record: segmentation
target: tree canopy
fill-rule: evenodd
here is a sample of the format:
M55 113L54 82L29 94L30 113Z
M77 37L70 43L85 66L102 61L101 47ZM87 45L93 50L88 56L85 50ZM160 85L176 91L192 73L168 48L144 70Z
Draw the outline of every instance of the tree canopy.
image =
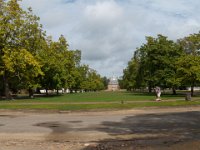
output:
M137 48L132 59L128 62L128 66L124 69L123 80L123 85L126 89L130 90L140 88L144 88L148 87L150 93L153 87L159 86L163 88L171 88L176 95L176 89L182 86L191 86L191 91L193 95L193 87L199 83L200 79L200 59L199 55L200 45L200 33L196 34L192 34L182 39L178 39L177 41L169 40L168 37L159 34L157 37L146 37L146 43L141 46L142 47Z
M70 50L68 43L64 36L62 34L57 41L53 41L51 36L47 37L45 32L39 22L39 17L33 14L31 7L24 11L20 6L18 0L10 0L8 1L0 0L0 87L1 95L5 95L6 99L11 97L11 93L16 92L21 89L25 89L29 90L30 97L33 95L33 90L37 88L39 89L42 88L47 90L52 89L58 90L62 88L66 88L72 91L83 90L100 90L104 88L102 79L96 71L91 71L88 65L81 65L81 50ZM83 86L87 80L87 87Z

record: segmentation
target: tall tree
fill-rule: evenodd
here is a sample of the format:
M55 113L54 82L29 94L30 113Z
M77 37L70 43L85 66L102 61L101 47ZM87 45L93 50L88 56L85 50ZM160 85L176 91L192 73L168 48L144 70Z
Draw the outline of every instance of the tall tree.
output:
M136 57L136 53L135 53L133 58L128 62L128 65L126 69L124 69L123 73L124 73L123 77L123 81L124 81L122 86L126 87L127 90L132 90L137 88L138 86L138 81L137 79L140 73L139 72L139 63ZM142 83L141 81L139 86L143 85L142 84Z
M200 80L199 76L200 74L200 32L196 34L192 34L182 39L178 40L178 42L184 51L186 53L178 60L177 65L180 67L178 68L179 74L183 75L180 78L185 85L187 85L191 86L191 95L193 95L194 91L194 87Z
M147 37L147 44L145 44L139 49L140 53L140 63L142 70L143 68L142 72L146 82L147 82L149 88L149 92L151 92L151 88L155 86L162 86L164 87L169 85L172 76L174 76L175 72L176 71L171 71L176 69L172 67L176 66L175 65L174 63L176 58L180 55L176 45L172 40L168 40L166 36L160 35L159 34L157 38L149 37ZM171 85L174 86L176 85Z
M151 92L152 88L156 86L160 86L164 88L167 87L171 87L173 88L173 92L175 95L176 91L175 90L178 85L179 87L180 81L178 79L176 71L176 65L175 63L182 53L182 51L180 47L174 42L172 40L168 40L167 36L159 35L155 38L153 37L146 37L147 43L142 45L141 47L136 50L134 55L130 62L129 61L128 66L124 71L124 80L127 85L130 89L135 87L136 88L148 86L149 92Z
M31 83L32 77L34 77L41 73L40 66L36 59L29 50L27 46L22 45L22 36L24 33L24 25L25 21L29 18L24 17L26 16L26 12L21 9L18 3L18 0L11 0L9 1L3 5L2 12L3 12L1 16L0 25L1 28L0 37L2 40L0 44L1 62L0 66L1 70L1 74L3 78L6 99L10 97L10 90L9 86L13 83L12 79L18 77L19 81L21 78L26 79L26 84ZM27 65L23 65L20 63L18 63L18 60L22 62ZM30 73L27 73L26 74L24 70L27 72L30 70Z
M63 46L63 43L60 43L60 41L56 42L53 41L51 37L48 37L46 41L48 42L44 43L42 51L39 52L39 58L42 64L43 64L42 69L43 73L44 71L44 75L45 76L41 77L41 86L43 87L48 91L48 89L58 89L64 86L64 82L66 77L65 75L67 70L65 70L65 64L66 58L65 58L67 51L66 42L64 45L66 46ZM48 94L48 92L46 93Z

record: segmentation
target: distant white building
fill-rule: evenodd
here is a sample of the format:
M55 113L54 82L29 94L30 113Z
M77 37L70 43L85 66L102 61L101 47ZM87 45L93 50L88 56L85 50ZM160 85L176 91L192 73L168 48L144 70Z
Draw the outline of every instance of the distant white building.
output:
M108 91L117 91L121 88L119 88L118 78L117 78L113 76L113 78L112 76L109 80L108 87Z

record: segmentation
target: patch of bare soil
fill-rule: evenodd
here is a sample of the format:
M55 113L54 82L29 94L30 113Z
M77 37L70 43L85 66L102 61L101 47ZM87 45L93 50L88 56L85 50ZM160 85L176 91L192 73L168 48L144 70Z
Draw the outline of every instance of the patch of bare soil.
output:
M76 143L60 142L56 142L38 141L32 141L34 140L29 141L25 140L26 141L17 140L16 141L12 141L0 142L1 148L0 146L0 150L78 150L83 148L83 144Z
M100 144L96 145L94 144L87 147L82 150L199 150L200 148L200 140L194 141L189 141L185 142L180 140L164 139L144 139L142 140L136 140L118 141L113 141L101 142Z
M168 109L169 111L168 113L164 112L167 110L156 110L147 114L139 114L135 116L128 116L124 118L121 122L104 122L104 125L107 126L106 132L118 138L120 134L122 138L109 139L103 140L98 142L98 144L92 144L84 148L83 150L189 150L187 149L194 150L200 150L200 112L195 108L191 108L191 110L179 111L183 109L178 108L176 109ZM125 138L128 135L133 135L133 137Z

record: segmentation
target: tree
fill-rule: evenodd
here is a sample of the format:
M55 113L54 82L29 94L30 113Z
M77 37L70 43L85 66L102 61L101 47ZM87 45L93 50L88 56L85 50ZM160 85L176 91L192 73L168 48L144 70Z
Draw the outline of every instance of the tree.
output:
M96 91L103 90L104 88L103 80L102 79L100 75L93 69L89 68L89 66L85 65L83 65L81 70L82 81L80 85L81 89L83 89L85 91Z
M104 88L103 83L101 79L101 76L98 74L97 73L95 70L91 69L90 68L88 75L88 80L87 78L89 85L89 90L94 91L98 91L103 89Z
M193 96L194 91L194 87L199 80L200 82L200 56L189 55L185 55L181 57L180 57L177 63L178 67L178 72L181 76L180 75L180 80L181 80L183 84L188 85L192 86L191 87L191 95Z
M66 58L68 51L68 49L66 41L64 41L65 40L63 36L62 39L63 41L60 40L57 42L52 41L52 37L48 37L44 43L43 45L43 49L39 52L39 58L42 64L43 64L42 69L43 73L44 71L44 76L41 76L40 82L42 87L44 87L48 92L48 89L57 89L61 88L65 86L66 74L67 73L66 66L67 58ZM47 92L46 92L47 94L49 93Z
M128 65L126 69L124 69L123 73L124 73L123 77L123 81L124 81L122 86L126 87L127 90L132 90L136 88L137 86L137 79L136 79L139 73L138 71L139 67L138 65L139 65L136 59L135 58L134 56L131 60L131 61L128 62Z
M80 84L82 79L81 74L80 59L81 61L81 54L80 50L70 50L68 53L66 59L69 61L66 64L66 69L68 73L67 75L66 86L66 87L70 89L70 91L76 90L74 91L76 91L80 89Z
M32 97L33 95L33 89L40 87L47 89L57 89L57 93L60 88L68 88L71 90L80 90L83 82L90 81L90 89L96 90L102 88L102 81L97 73L88 71L86 74L80 64L81 58L81 50L69 50L67 41L63 35L59 37L58 41L53 41L51 37L46 37L45 31L43 31L42 26L39 22L39 17L33 14L31 7L26 11L23 10L17 2L21 0L7 0L9 1L0 0L0 85L1 95L4 91L6 98L10 98L10 89L17 91L19 89L29 89L29 96ZM88 78L90 75L94 82L92 83Z
M1 5L2 8L0 24L1 29L0 34L1 43L0 44L0 54L1 52L0 59L0 63L1 75L3 78L5 95L7 99L8 98L10 97L10 89L9 87L12 83L13 79L17 79L18 77L19 82L22 78L26 80L26 85L31 85L33 80L32 77L35 77L42 73L40 69L40 64L38 63L36 58L32 54L29 50L30 46L29 47L25 46L22 44L23 42L22 38L24 34L24 24L28 18L26 16L26 12L21 9L18 3L18 0L11 0L6 3L4 2L2 6ZM24 66L20 63L17 62L20 61L24 63ZM30 71L30 73L25 73L24 69L26 72Z
M81 74L81 78L80 81L81 79L80 85L80 89L84 90L85 91L89 91L90 88L89 87L88 75L89 71L89 66L87 65L81 65L79 68L80 76Z
M38 76L43 74L41 70L41 66L39 62L35 59L33 55L25 49L7 49L4 51L3 62L5 65L5 70L9 73L9 77L13 79L13 78L17 78L17 82L19 87L21 88L26 87L34 87L33 83L37 84L34 81L35 77L39 77ZM36 87L38 86L36 85L35 85ZM32 95L33 94L29 95L32 96Z
M81 53L80 50L69 50L68 47L67 41L63 35L61 35L58 41L54 42L51 37L48 37L44 46L43 50L39 53L40 59L43 65L42 69L45 75L41 78L41 84L46 90L51 89L57 89L57 93L58 95L58 90L62 88L67 88L71 90L71 91L80 89L80 74L79 69L81 57Z
M200 50L200 33L196 34L192 34L182 39L178 40L178 42L184 51L184 55L181 56L183 57L180 57L177 63L178 67L179 74L181 75L180 78L183 84L191 86L191 95L193 96L194 91L194 87L200 80L199 76L200 74Z
M142 45L141 47L136 50L133 57L129 63L128 62L128 67L124 70L124 74L123 78L127 88L130 89L143 87L148 86L149 92L151 92L153 87L158 86L160 86L164 88L168 87L172 87L173 89L174 94L175 94L175 90L178 85L179 87L180 81L178 79L176 71L176 65L175 63L182 53L182 51L180 47L174 42L172 40L168 40L166 36L160 35L159 34L156 38L150 37L146 37L147 43Z
M45 38L45 33L42 29L42 25L39 22L39 17L33 14L31 7L30 9L29 7L27 11L24 11L22 29L20 33L20 46L23 47L28 50L28 52L32 54L35 59L35 60L39 61L39 57L38 53L42 50ZM26 77L23 78L27 79L29 80L23 80L26 81L23 88L29 88L29 96L32 97L33 95L33 89L38 87L40 86L38 83L37 78L39 75L43 75L43 73L41 73L34 77L31 77L34 71L34 68L31 68L25 71L27 72ZM40 68L41 70L41 66L40 64ZM30 77L27 77L29 76L30 74ZM20 83L22 83L21 81Z
M102 80L104 87L104 89L107 89L109 81L109 80L105 75L103 78L102 76Z

